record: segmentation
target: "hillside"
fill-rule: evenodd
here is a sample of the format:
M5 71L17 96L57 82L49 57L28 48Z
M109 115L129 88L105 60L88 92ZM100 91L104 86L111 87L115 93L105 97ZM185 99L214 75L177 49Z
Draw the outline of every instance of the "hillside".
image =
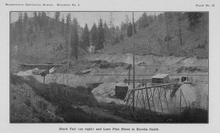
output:
M204 59L208 59L208 49L209 45L208 36L208 13L199 13L203 15L197 19L200 21L193 27L190 28L189 13L181 13L179 17L177 13L167 13L167 18L165 17L165 13L161 14L162 18L158 16L145 28L140 28L139 20L136 21L135 24L138 28L137 33L129 38L126 34L126 30L118 30L114 32L118 34L123 33L124 39L119 41L121 42L112 44L113 40L109 44L109 39L115 39L107 36L112 36L108 32L115 33L110 29L105 29L105 33L108 38L108 41L106 40L104 49L99 50L98 53L111 54L118 54L133 53L135 43L135 50L137 55L148 55L150 54L162 56L168 56L195 57ZM50 62L55 63L66 62L68 57L69 41L69 29L66 23L56 20L48 16L41 17L24 19L20 20L23 24L21 27L19 21L11 23L10 34L10 46L11 50L10 54L12 63L15 65L19 62L20 63L46 63ZM84 44L79 44L79 57L89 56L86 49ZM79 40L81 36L84 29L78 25ZM180 40L179 29L181 32L182 44L180 44ZM180 20L180 30L179 27L179 18ZM74 60L73 55L71 60ZM39 22L39 25L35 24Z
M56 20L50 17L46 16L42 20L45 24L38 25L36 24L36 20L33 19L35 18L28 18L26 24L24 21L26 20L21 20L23 24L22 29L23 30L19 29L19 21L15 22L16 23L11 23L10 30L11 30L10 34L10 51L11 61L22 63L46 63L53 62L51 63L63 62L68 58L69 38L69 32L67 33L68 32L63 33L62 28L62 22ZM83 48L79 47L79 56L84 55L86 52ZM80 35L81 33L80 26L78 32ZM64 23L64 29L67 30L67 28Z
M171 19L168 20L168 29L170 40L167 41L167 27L165 19L156 21L152 23L146 28L139 31L134 35L122 42L116 45L109 45L102 50L102 53L110 53L110 54L114 53L118 54L119 53L133 53L134 45L132 44L136 44L135 46L136 54L141 55L151 54L160 55L164 55L169 56L169 55L190 57L195 56L199 58L208 58L208 21L208 13L202 13L203 15L199 19L200 22L193 28L189 28L190 22L187 13L183 13L179 16L181 17L180 23L182 39L182 46L180 43L179 35L178 20L178 16L174 14Z

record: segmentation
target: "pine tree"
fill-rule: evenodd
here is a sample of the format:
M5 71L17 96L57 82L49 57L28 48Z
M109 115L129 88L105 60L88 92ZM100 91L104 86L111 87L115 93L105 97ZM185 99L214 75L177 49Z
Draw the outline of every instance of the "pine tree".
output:
M129 22L128 24L123 22L121 24L121 30L122 32L126 31L127 33L127 29L129 25Z
M26 11L24 14L24 25L26 25L28 20L28 16Z
M42 29L40 22L41 24L41 12L38 12L37 19L37 24L40 30Z
M47 34L49 27L50 29L49 25L48 21L49 21L47 18L47 16L45 12L43 11L41 14L41 25L46 36L48 33Z
M120 31L119 27L117 25L116 27L116 31Z
M73 25L71 39L72 54L75 58L77 62L78 59L78 47L79 41L78 30L77 26L78 28L78 23L76 18L74 18L73 21Z
M116 35L115 40L115 44L119 43L120 41L118 35Z
M149 24L152 24L150 23L154 22L154 16L153 15L149 15L147 18Z
M129 25L127 29L127 33L128 37L131 37L132 35L132 24L130 22Z
M179 33L180 45L184 44L182 42L181 28L181 22L180 24L181 20L181 13L178 13L178 21Z
M166 30L167 34L165 38L165 40L167 47L167 54L170 55L170 45L169 47L170 43L169 42L171 38L170 35L170 31L169 30L170 28L169 27L170 23L170 19L172 15L170 14L172 13L165 12L164 14L166 25Z
M104 35L105 41L109 43L111 41L112 35L112 31L111 31L105 21L104 26Z
M99 50L103 48L104 46L105 39L104 36L104 30L102 22L102 20L101 18L99 23L98 30L98 43L96 47L94 48L97 50Z
M124 36L121 32L120 36L120 40L123 41L124 41Z
M24 31L27 41L29 41L29 35L26 31L26 30L28 27L27 28L28 22L28 16L26 12L24 14L24 23L23 21L24 27Z
M144 13L141 18L141 22L140 27L143 28L144 28L148 27L149 23L148 22L148 17L146 13L144 11Z
M96 46L98 43L98 30L96 24L94 23L92 27L90 32L91 40L91 44L92 46Z
M109 29L107 23L105 21L104 25L104 29L107 30Z
M45 12L43 11L41 14L42 18L45 18L47 16Z
M28 33L29 31L29 35L32 35L34 33L33 28L33 24L31 22L30 27Z
M110 28L112 32L116 32L114 31L116 30L114 25Z
M66 27L65 34L66 32L65 36L67 39L69 32L70 34L70 26L71 16L69 12L66 17Z
M156 14L154 14L153 19L153 21L157 21L157 17Z
M58 21L60 20L59 16L60 18L60 12L56 11L55 14L55 20Z
M41 31L43 29L44 21L43 15L42 12L39 12L38 15L38 24ZM45 15L45 14L44 13L44 15Z
M162 13L157 16L159 18L157 18L159 22L165 21L164 20L164 14Z
M55 22L53 26L55 27L55 31L56 29L59 34L60 32L60 22L59 24L60 18L60 12L56 11L55 14Z
M65 28L65 26L64 17L62 17L61 30L61 35L64 36Z
M134 21L134 12L132 12L132 23L133 23L132 27L133 25L132 29L132 33L135 34L136 34L136 27Z
M34 18L36 21L37 17L37 12L34 12Z
M110 12L109 24L110 30L114 25L114 19L112 13L113 12Z
M200 22L199 18L204 14L197 12L189 12L188 14L188 18L190 22L190 23L189 27L192 28L193 28Z
M37 12L34 12L34 26L35 30L33 31L37 31L38 24L37 21L38 20L37 16Z
M82 39L82 47L87 48L90 46L89 35L89 30L87 25L86 23L83 31L81 39L82 37L81 41Z
M41 19L42 27L45 27L43 28L47 27L48 22L46 13L43 11L41 14Z
M19 18L16 24L16 28L17 26L18 28L17 34L19 35L19 41L23 41L23 24L22 17L23 19L22 14L21 12L19 15Z

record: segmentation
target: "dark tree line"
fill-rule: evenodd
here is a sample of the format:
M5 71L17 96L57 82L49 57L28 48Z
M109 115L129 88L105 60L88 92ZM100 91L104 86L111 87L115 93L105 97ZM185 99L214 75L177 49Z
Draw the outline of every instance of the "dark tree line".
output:
M44 33L44 38L49 39L54 37L58 35L64 38L66 42L66 49L68 49L69 40L71 43L71 55L78 59L79 48L82 48L86 50L91 46L95 46L95 51L97 51L104 48L105 44L115 44L119 43L128 37L130 37L136 32L146 28L151 24L156 21L162 22L166 24L166 33L165 42L169 43L170 38L171 22L175 20L173 19L177 20L179 29L180 44L183 45L183 40L181 30L181 21L183 14L179 13L175 13L169 12L162 13L156 16L154 15L147 15L147 13L143 13L143 14L132 26L132 23L126 15L125 18L125 22L122 22L120 29L118 26L114 26L113 21L111 21L110 28L106 22L103 23L102 19L99 20L98 24L94 23L91 29L89 29L87 24L85 24L84 28L80 27L77 21L77 18L71 19L71 14L69 13L61 19L60 12L55 12L55 13L53 18L47 16L46 12L33 12L33 17L28 17L28 15L25 11L25 13L20 13L18 19L12 27L11 25L10 34L11 34L10 38L12 42L19 41L25 41L30 42L30 44L38 39L40 33ZM190 12L186 13L190 22L189 25L190 28L195 28L197 24L199 24L202 13L198 12ZM133 32L133 26L136 27ZM70 37L70 28L72 33Z
M122 33L126 33L127 36L130 37L135 33L141 30L146 28L152 23L155 21L159 20L159 18L156 18L159 16L151 15L147 15L147 14L145 11L142 16L137 20L136 19L136 23L135 21L133 26L132 22L133 24L133 22L130 21L127 15L125 17L125 22L122 22L121 25L121 31ZM133 28L134 26L134 30L133 32ZM161 20L161 15L160 18Z
M136 24L138 28L138 30L141 30L146 28L152 23L158 20L159 18L159 16L153 15L147 15L147 14L145 11L142 16L137 20Z
M90 43L88 43L92 45L90 46L95 46L95 51L102 49L104 47L105 39L105 31L103 26L102 19L100 19L98 27L96 27L98 26L94 23L91 29L90 34L91 35L90 38Z
M45 37L48 39L53 37L54 35L54 30L60 34L61 36L65 38L66 42L68 42L69 38L70 30L71 21L71 17L70 13L68 14L67 15L65 19L63 16L61 20L60 17L60 12L55 12L54 17L54 18L55 19L49 18L45 12L33 12L33 17L31 18L30 19L25 11L24 16L22 13L19 15L19 19L16 23L16 29L19 34L13 35L12 40L17 40L24 41L25 39L29 42L30 41L36 41L39 32L44 32ZM124 40L125 36L129 37L133 35L132 25L127 16L124 24L123 22L120 29L117 25L116 28L111 20L111 22L112 22L110 27L108 27L107 22L103 23L101 19L100 20L98 24L94 24L91 30L89 32L88 25L83 28L82 35L80 31L79 33L80 35L79 39L80 47L87 49L87 47L91 46L91 45L96 47L95 50L99 50L103 48L104 47L104 43L112 44L116 44ZM138 27L145 27L148 25L148 21L144 21L148 16L144 13L141 20L140 25L142 25ZM138 25L137 23L134 25Z
M83 32L81 36L81 42L80 42L82 47L87 48L90 46L90 36L88 26L86 23L85 26L83 30Z
M203 13L199 12L189 12L188 14L188 18L190 22L190 23L189 27L192 28L194 28L200 21L200 19L199 18L203 16Z
M104 30L102 22L102 20L101 18L99 23L98 30L98 42L95 48L95 50L99 50L103 48L104 46L105 39L104 36Z

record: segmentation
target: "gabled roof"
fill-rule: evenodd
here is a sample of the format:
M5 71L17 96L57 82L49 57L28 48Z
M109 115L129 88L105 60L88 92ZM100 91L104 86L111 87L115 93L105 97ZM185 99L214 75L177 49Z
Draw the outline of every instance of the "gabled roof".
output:
M169 75L170 74L157 74L153 76L151 77L153 78L163 78Z

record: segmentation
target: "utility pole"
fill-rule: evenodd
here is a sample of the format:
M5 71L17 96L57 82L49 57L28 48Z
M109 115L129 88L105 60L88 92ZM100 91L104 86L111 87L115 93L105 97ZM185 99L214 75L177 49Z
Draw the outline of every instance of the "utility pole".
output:
M133 89L135 89L135 44L134 42L134 46L133 57ZM133 104L132 109L134 113L135 107L135 91L133 91ZM134 12L132 12L133 28L133 36L134 34Z
M133 58L133 89L135 89L135 43L134 45ZM133 91L133 104L132 109L134 113L135 107L135 91Z
M128 85L130 85L130 74L131 68L129 67L128 80Z

